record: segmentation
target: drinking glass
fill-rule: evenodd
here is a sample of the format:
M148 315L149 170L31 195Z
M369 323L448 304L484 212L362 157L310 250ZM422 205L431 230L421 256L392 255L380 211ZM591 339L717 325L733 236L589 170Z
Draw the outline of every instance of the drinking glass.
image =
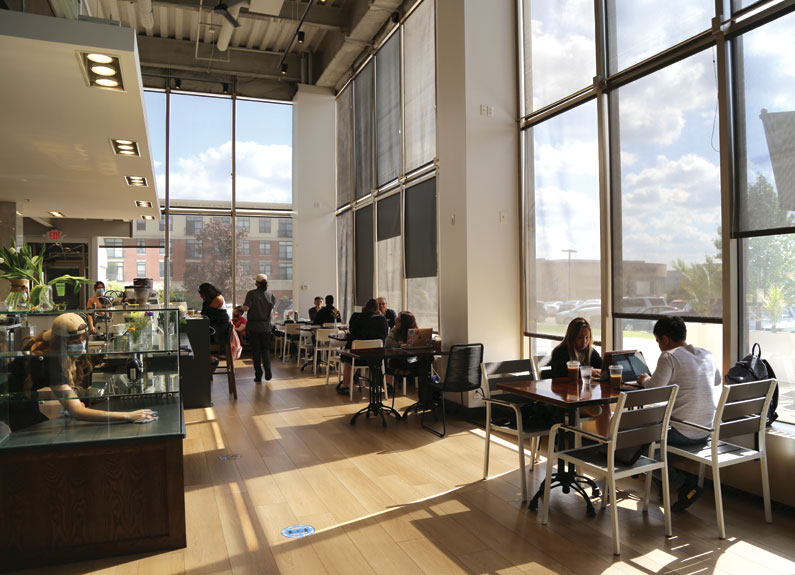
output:
M579 361L573 360L567 362L568 379L573 382L577 382L578 378L580 365Z
M583 384L588 385L591 383L591 380L593 368L592 366L581 365L579 369L580 370L580 374Z
M612 386L620 386L622 382L622 378L623 366L619 365L609 365L610 381Z

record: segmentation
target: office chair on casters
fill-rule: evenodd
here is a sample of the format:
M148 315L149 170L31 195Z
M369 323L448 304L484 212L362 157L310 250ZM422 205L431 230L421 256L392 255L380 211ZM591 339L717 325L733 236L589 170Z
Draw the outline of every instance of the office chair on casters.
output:
M484 351L484 344L476 343L473 344L459 344L451 346L444 382L437 382L431 379L428 384L432 390L437 392L440 396L440 405L442 413L443 428L441 433L433 428L424 425L425 409L421 415L421 423L422 427L440 437L444 437L446 433L446 425L445 402L444 396L446 392L461 392L463 402L463 393L481 388L481 367Z
M646 472L643 506L643 512L647 511L651 484L651 472L655 469L661 469L663 485L663 510L666 536L672 536L668 482L666 449L669 420L679 386L668 386L620 393L607 437L588 432L579 427L557 424L550 430L546 477L543 488L542 524L548 524L551 485L554 462L560 460L578 465L588 476L605 477L605 490L602 496L602 509L606 506L608 495L611 503L611 519L615 555L620 555L620 545L617 502L616 479ZM597 441L596 445L556 451L556 436L560 429ZM576 482L569 487L585 496L589 516L596 514L583 488ZM658 460L654 457L655 443L660 443L662 456ZM648 445L647 456L636 453ZM626 450L635 453L634 457L621 456Z
M777 385L775 378L748 383L724 385L715 413L712 429L684 421L674 420L679 424L711 434L706 443L692 446L667 446L668 452L694 461L699 462L699 486L703 485L704 471L705 465L709 465L712 471L719 538L726 539L723 511L720 472L721 468L749 461L760 460L765 519L767 523L772 523L772 519L765 439L765 431L768 409ZM723 439L754 433L758 448L752 449L729 443Z

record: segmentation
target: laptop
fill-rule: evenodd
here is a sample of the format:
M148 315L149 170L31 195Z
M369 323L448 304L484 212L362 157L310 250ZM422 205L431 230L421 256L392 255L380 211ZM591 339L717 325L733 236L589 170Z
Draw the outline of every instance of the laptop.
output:
M650 370L641 351L637 350L620 350L605 352L604 356L600 381L605 382L609 381L609 369L610 365L623 365L621 390L629 390L638 388L637 379L638 375L645 373L650 375Z
M428 347L432 346L433 328L413 328L408 331L406 347Z

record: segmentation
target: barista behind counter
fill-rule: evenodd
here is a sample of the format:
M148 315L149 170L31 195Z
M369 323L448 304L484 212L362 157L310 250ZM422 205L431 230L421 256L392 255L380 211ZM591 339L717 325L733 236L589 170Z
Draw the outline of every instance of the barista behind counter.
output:
M87 408L78 397L77 389L85 389L90 383L90 375L93 369L90 359L84 354L88 335L88 325L78 314L67 313L56 317L51 329L46 331L26 345L26 350L31 352L32 356L16 358L9 366L9 391L12 396L9 412L11 431L17 431L48 419L39 411L39 392L47 388L52 392L52 396L60 401L69 415L79 420L101 422L130 422L155 419L154 412L148 409L126 412L114 412Z

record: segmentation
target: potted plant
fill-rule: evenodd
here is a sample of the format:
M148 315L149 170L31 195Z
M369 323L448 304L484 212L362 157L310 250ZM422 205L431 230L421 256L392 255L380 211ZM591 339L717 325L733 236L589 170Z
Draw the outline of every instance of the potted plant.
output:
M76 293L82 284L94 283L90 279L68 275L63 275L46 282L44 280L43 262L47 247L43 246L40 254L33 255L30 245L24 244L18 247L13 239L11 247L0 247L0 279L7 279L11 284L11 290L6 300L7 309L13 311L29 309L48 310L53 309L52 294L52 286L59 283L73 286Z

